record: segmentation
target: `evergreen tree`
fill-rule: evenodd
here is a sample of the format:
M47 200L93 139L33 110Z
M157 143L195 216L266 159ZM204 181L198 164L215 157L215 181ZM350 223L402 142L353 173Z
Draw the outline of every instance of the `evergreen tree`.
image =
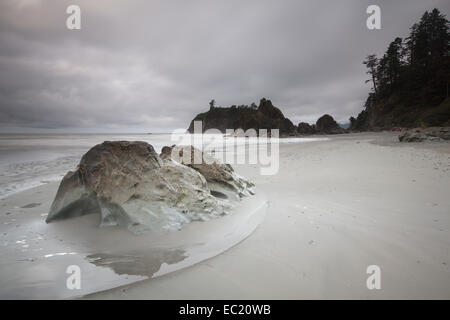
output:
M412 26L410 35L407 39L406 43L408 52L409 64L413 67L421 69L422 70L428 68L432 71L436 70L442 62L442 58L448 57L450 36L449 31L448 21L443 14L442 15L438 9L434 9L431 13L427 11L424 13L419 23L417 23Z
M373 89L376 94L377 90L377 81L376 77L377 71L378 60L376 56L377 55L372 54L367 56L365 61L362 63L366 65L368 69L367 74L370 74L371 76L371 80L366 80L366 83L370 81L372 81L373 85Z
M213 99L209 102L210 107L210 111L211 110L215 108L215 100Z
M414 24L410 29L410 33L405 42L399 37L390 43L384 55L379 60L374 54L367 56L363 62L367 67L367 74L371 74L371 80L373 84L373 92L369 93L364 109L352 123L351 128L361 128L368 125L369 117L367 110L374 109L371 107L379 103L383 104L383 112L389 112L389 108L396 107L398 115L398 108L406 108L410 105L422 108L428 108L438 105L448 96L450 77L450 44L449 22L443 14L436 8L430 12L426 11L422 16L419 22ZM398 102L394 103L385 102L392 96ZM445 120L445 111L441 120Z

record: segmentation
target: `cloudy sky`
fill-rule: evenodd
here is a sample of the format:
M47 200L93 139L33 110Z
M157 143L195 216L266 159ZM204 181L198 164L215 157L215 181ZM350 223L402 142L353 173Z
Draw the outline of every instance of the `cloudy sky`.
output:
M0 132L168 132L176 128L186 128L195 114L207 110L209 101L214 98L219 105L248 104L263 97L269 98L296 124L300 121L313 122L326 112L343 122L360 111L371 85L364 83L367 78L362 60L369 53L381 54L395 36L406 37L411 25L418 20L424 11L436 7L446 14L450 14L450 2L446 0L390 0L384 1L336 0L254 0L179 0L143 1L105 0L0 0ZM382 30L367 30L366 25L366 8L370 3L381 6ZM75 3L81 7L81 30L67 30L66 25L66 7Z

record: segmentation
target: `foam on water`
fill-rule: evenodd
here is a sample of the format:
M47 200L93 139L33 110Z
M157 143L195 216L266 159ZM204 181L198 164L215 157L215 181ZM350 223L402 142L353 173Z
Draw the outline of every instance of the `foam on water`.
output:
M156 152L160 152L163 146L178 144L188 145L193 143L194 134L178 134L174 137L170 134L113 134L41 135L11 135L1 134L0 139L0 199L19 192L53 181L59 181L69 170L75 170L83 154L95 145L107 141L127 140L132 141L145 141L152 145ZM213 151L218 158L224 150L230 150L230 139L238 146L246 145L254 145L260 142L257 138L233 137L222 135L203 135L203 142L209 152ZM281 138L278 143L299 143L325 140L329 138L292 138Z

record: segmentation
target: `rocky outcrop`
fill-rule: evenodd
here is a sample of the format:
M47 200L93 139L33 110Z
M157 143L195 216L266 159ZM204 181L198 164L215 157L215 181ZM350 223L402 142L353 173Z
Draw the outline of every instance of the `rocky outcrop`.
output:
M422 101L424 94L420 95L421 99L408 98L406 102L404 97L392 93L391 97L379 98L375 101L368 99L364 108L353 122L349 129L353 131L373 131L390 130L396 127L408 128L413 129L419 127L445 127L450 126L450 98L445 99L438 102L432 102L426 100ZM408 92L408 95L412 94L416 95L418 92Z
M345 129L344 129L338 125L338 123L334 120L332 116L325 114L317 120L315 127L315 129L317 133L326 134L338 134L345 133Z
M201 121L203 131L210 129L217 129L224 133L225 133L226 129L242 129L245 131L249 129L253 129L257 130L262 129L279 129L280 135L294 135L296 132L296 126L287 118L283 114L278 108L274 106L270 100L262 98L258 107L239 106L239 107L234 106L226 108L222 107L212 107L209 111L199 114L192 120L188 129L190 133L194 132L194 121Z
M409 130L399 135L399 142L411 142L434 141L439 141L450 140L450 127L432 127L430 128L418 128Z
M214 195L221 197L238 199L238 197L242 197L254 194L254 184L248 180L238 175L229 164L222 164L216 159L201 151L190 146L174 146L170 147L165 147L162 149L161 156L164 159L170 158L177 162L190 167L200 173L206 180L209 188Z
M46 220L48 222L93 213L101 213L101 226L124 226L136 233L152 230L167 230L178 229L184 224L194 220L206 220L227 213L233 205L232 201L226 200L222 197L214 196L205 177L200 171L175 161L170 157L161 157L156 153L151 145L144 142L115 141L102 143L91 148L82 158L77 170L66 174L61 183ZM243 190L238 196L244 196L252 192ZM215 175L211 167L211 178Z
M300 122L297 127L297 132L302 135L306 135L315 134L316 132L315 127L310 125L309 124L304 122Z

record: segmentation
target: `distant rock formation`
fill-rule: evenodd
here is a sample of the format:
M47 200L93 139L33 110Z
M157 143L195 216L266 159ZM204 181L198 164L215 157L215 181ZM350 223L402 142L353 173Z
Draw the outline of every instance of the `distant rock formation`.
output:
M315 131L318 133L323 134L340 134L345 133L345 129L341 128L338 124L333 118L333 117L327 114L325 114L317 120L315 127Z
M101 226L124 226L133 232L138 233L150 230L167 230L178 229L184 224L194 220L206 220L226 213L233 205L233 200L253 193L253 184L245 179L236 175L231 167L221 166L202 167L195 169L178 163L164 153L168 153L167 147L161 157L156 153L151 145L145 142L107 141L93 147L83 156L77 170L66 174L61 183L46 220L48 222L93 213L101 213ZM219 182L214 187L217 193L212 192L208 180ZM221 187L221 181L230 185L236 184L236 188ZM230 199L226 194L235 194L234 199Z
M432 127L430 128L418 128L409 130L399 135L399 142L411 142L434 141L439 141L450 140L450 127Z
M202 127L203 131L210 129L217 129L224 133L226 129L242 129L245 131L252 128L258 131L260 129L280 129L280 135L295 135L296 131L296 128L292 122L287 118L283 114L278 108L274 106L270 100L262 98L258 107L238 106L239 107L233 106L227 108L221 107L211 107L209 111L199 114L192 120L188 129L190 133L194 132L194 121L202 121Z
M313 126L312 126L307 123L303 122L300 122L297 127L297 132L302 135L308 135L315 134L316 132L314 124Z

